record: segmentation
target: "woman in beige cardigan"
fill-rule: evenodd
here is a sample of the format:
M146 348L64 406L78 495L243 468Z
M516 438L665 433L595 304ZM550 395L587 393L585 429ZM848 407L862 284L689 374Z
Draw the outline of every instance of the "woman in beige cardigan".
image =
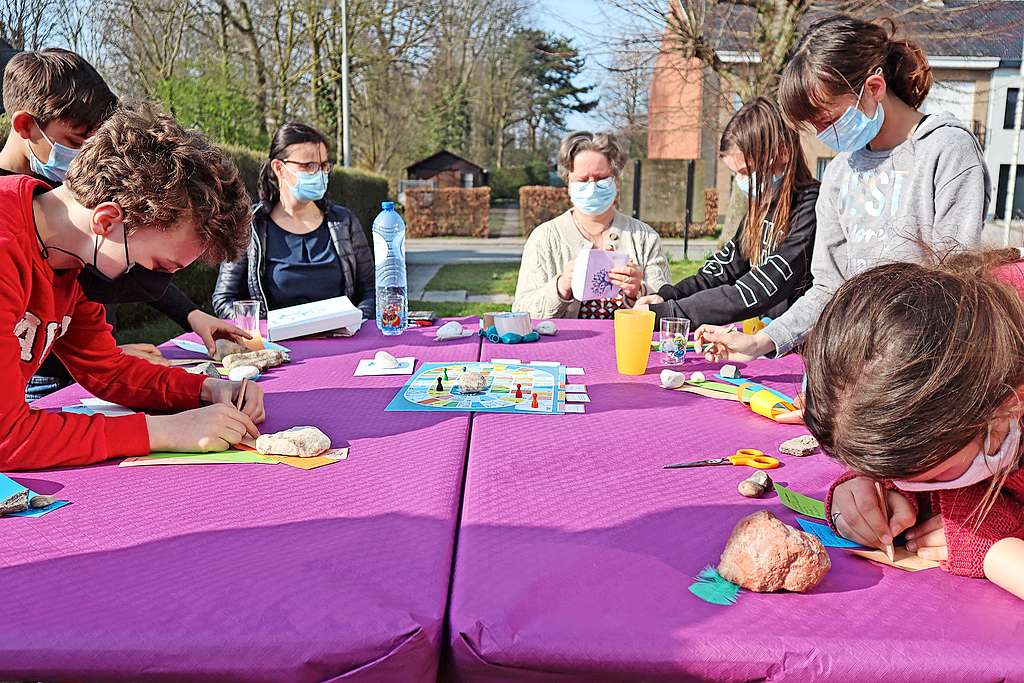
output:
M662 285L669 283L670 274L659 236L650 226L617 211L614 206L619 178L626 157L613 135L576 132L567 136L561 143L558 163L560 176L567 182L573 208L552 220L538 226L527 239L520 269L513 310L528 312L534 319L557 318L611 318L617 308L630 308L638 297L657 292ZM615 298L583 302L574 300L571 287L573 264L576 255L585 247L618 251L629 256L628 264L610 271L610 280L623 289Z

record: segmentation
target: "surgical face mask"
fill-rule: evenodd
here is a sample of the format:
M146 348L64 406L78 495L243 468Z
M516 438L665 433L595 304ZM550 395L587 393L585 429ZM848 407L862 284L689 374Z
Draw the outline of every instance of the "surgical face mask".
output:
M757 184L755 171L748 176L740 174L735 175L737 186L744 194L749 195L752 187L756 188ZM774 174L772 181L773 189L778 187L784 176L783 174Z
M989 435L987 433L982 451L978 454L966 471L956 479L948 481L926 481L918 482L897 480L893 482L897 488L906 491L929 491L965 488L986 480L1002 472L1005 468L1013 466L1016 462L1020 440L1020 419L1011 419L1009 423L1009 433L997 453L991 456L986 455L990 447Z
M77 279L86 297L95 302L106 304L112 304L156 301L164 295L173 277L172 273L153 271L134 263L129 260L127 241L126 227L124 239L126 270L118 276L111 278L100 271L96 265L99 246L99 236L95 236L94 249L94 260L92 264L86 264Z
M63 182L71 162L79 153L80 149L71 148L53 141L48 137L37 122L41 135L52 145L47 161L43 163L37 158L26 138L25 142L29 150L29 161L31 172L57 182Z
M588 215L601 215L611 207L617 195L617 190L614 178L609 177L599 180L586 182L576 181L569 182L569 193L572 204L582 213Z
M329 175L321 171L311 173L307 172L296 172L297 179L295 185L288 185L295 198L302 201L317 201L323 198L327 188Z
M878 103L874 116L870 118L858 108L866 86L866 81L858 95L857 104L850 106L838 120L817 134L817 138L823 143L837 152L852 152L866 147L877 135L884 121L884 112L881 102ZM875 73L882 73L879 68Z

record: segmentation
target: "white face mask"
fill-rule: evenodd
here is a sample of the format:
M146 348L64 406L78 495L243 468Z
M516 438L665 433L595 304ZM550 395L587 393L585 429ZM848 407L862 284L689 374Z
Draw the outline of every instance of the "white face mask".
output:
M954 480L946 481L924 481L918 482L898 480L893 481L896 487L904 491L932 491L964 488L978 483L990 478L1015 464L1020 441L1020 418L1009 420L1009 433L997 453L991 456L986 455L990 446L989 435L986 436L982 450L964 473Z

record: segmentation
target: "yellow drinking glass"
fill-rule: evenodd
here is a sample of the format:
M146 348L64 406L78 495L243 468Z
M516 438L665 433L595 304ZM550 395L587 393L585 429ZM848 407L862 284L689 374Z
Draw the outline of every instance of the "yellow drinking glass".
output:
M614 314L615 347L618 373L628 375L641 375L645 373L649 357L656 316L654 312L629 309L618 309Z

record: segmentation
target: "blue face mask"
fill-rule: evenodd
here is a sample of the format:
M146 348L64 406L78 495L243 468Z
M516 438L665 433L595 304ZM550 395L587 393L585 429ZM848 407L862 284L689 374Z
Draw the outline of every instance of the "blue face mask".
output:
M756 187L756 171L748 176L740 174L735 175L737 187L745 194L749 196L752 187ZM773 188L778 187L784 177L783 174L773 175Z
M329 175L321 171L311 173L305 172L296 172L297 180L295 184L289 186L295 198L302 201L317 201L323 198L327 188Z
M56 182L63 182L71 162L81 151L55 142L48 137L37 122L41 134L51 145L51 150L47 161L43 163L37 157L29 145L29 158L30 168L32 172ZM25 144L28 145L28 139Z
M877 135L884 121L884 112L881 102L878 103L874 116L870 118L858 108L867 82L860 91L856 105L849 107L840 118L824 130L817 134L817 138L823 143L837 152L852 152L866 147ZM880 69L875 73L881 73Z
M598 215L602 214L611 207L617 195L617 190L614 178L610 177L599 180L587 182L574 181L569 183L569 195L574 207L584 214L589 215Z

